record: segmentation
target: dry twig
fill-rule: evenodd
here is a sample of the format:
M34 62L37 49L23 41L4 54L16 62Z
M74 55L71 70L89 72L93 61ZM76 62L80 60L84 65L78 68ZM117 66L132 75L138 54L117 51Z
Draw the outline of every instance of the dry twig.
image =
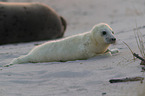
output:
M141 81L141 82L145 79L142 77L128 77L130 78L117 79L112 79L108 81L111 83L116 83L123 82L136 81Z

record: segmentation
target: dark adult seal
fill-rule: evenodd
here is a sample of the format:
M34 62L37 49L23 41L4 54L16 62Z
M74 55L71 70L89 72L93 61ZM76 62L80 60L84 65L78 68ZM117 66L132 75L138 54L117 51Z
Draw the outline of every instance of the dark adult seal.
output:
M48 40L62 37L65 31L66 27L66 23L65 19L57 14L53 9L48 6L44 4L38 3L8 3L0 2L0 45L3 44L14 43L25 42L43 40Z

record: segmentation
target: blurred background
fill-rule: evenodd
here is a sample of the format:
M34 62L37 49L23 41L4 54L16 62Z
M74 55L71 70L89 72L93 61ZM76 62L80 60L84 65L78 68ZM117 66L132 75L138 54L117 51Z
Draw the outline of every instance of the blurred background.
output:
M5 2L31 2L33 0L0 0L0 1Z
M144 26L145 10L145 1L143 0L60 0L62 1L58 0L0 0L0 1L11 2L38 2L46 4L55 10L58 14L66 19L67 23L67 28L65 34L65 36L68 36L76 34L85 32L91 30L92 27L96 24L101 23L103 22L108 24L112 27L116 34L118 34L123 31L127 32L135 28L137 23L138 26Z

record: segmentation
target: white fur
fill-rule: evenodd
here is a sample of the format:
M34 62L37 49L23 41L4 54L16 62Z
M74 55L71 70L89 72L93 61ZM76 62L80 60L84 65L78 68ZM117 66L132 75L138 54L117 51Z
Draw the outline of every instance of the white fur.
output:
M110 38L114 38L113 33L112 35L112 30L109 25L102 23L101 24L95 25L90 32L88 32L81 34L72 36L62 39L54 41L50 41L38 46L37 46L30 51L27 55L19 57L15 59L11 62L11 64L22 63L34 62L32 63L40 62L45 62L62 61L75 60L86 59L97 55L100 54L104 53L107 49L110 44L114 43L109 40ZM102 36L102 31L106 31L107 33L107 35L106 36Z

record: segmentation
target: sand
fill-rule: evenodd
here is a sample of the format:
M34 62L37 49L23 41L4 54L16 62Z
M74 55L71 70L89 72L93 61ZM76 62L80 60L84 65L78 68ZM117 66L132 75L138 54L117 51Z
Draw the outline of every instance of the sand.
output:
M110 49L118 48L121 52L110 57L106 56L99 56L85 60L80 60L64 62L58 62L36 63L22 64L18 64L8 67L2 67L11 62L11 60L19 56L27 54L32 48L38 44L41 44L48 41L32 42L15 44L1 45L0 48L0 95L3 96L126 96L131 93L134 94L131 96L136 96L136 85L142 85L139 81L135 82L120 83L110 84L108 80L115 78L121 78L139 76L144 77L144 73L141 70L140 64L140 60L137 59L134 61L130 51L121 41L125 41L132 49L136 53L140 54L137 46L134 34L135 29L137 23L137 26L142 33L145 38L145 0L27 0L30 2L35 1L47 4L53 8L62 16L67 20L68 24L67 31L66 29L65 37L84 32L89 31L94 25L102 22L107 23L111 26L115 33L117 39L117 43L115 45L111 45ZM27 1L25 0L17 0L22 2ZM16 0L8 0L11 1L18 1Z

